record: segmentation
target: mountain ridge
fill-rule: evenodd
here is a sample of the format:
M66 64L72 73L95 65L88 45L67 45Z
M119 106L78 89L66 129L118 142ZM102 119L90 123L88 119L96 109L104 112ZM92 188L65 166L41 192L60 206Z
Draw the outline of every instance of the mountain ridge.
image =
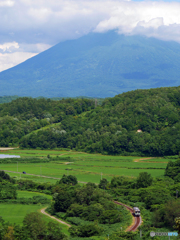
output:
M0 85L1 83L0 95L10 95L29 96L36 97L40 96L49 97L74 97L78 96L99 97L111 97L123 92L139 89L174 86L180 85L180 73L179 69L180 61L180 44L173 42L165 42L154 38L150 38L139 36L129 36L119 35L113 31L105 33L92 33L78 39L62 42L43 52L10 69L4 71L0 73Z

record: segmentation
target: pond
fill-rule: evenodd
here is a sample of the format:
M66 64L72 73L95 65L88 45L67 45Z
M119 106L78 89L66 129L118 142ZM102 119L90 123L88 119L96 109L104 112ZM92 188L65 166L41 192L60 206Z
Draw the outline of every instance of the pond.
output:
M20 156L16 155L10 155L4 154L0 154L0 158L20 158Z

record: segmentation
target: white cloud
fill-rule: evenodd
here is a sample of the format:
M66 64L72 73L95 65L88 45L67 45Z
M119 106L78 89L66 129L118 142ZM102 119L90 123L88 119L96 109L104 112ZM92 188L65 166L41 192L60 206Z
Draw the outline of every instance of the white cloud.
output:
M150 1L144 1L138 2L118 0L45 0L18 0L14 1L10 0L0 0L0 48L1 52L7 53L11 51L13 55L6 55L1 56L1 63L4 58L4 67L14 64L18 64L24 58L22 53L24 52L24 56L31 56L36 53L38 53L61 41L69 39L77 38L88 33L93 31L98 32L104 32L109 30L116 29L120 33L131 35L138 34L155 37L166 40L173 40L180 43L180 3L176 2ZM14 58L16 50L17 54L14 60L10 60L10 56Z
M9 43L0 44L0 49L4 50L3 51L3 52L7 51L11 52L12 50L20 48L19 47L19 46L17 42L7 42Z
M0 44L0 49L2 49L2 51L0 54L0 72L7 69L12 67L36 55L40 52L44 51L51 47L51 45L47 44L43 44L39 43L35 44L20 44L20 46L17 42L13 42L11 43L5 43L1 45Z
M12 7L14 5L14 1L7 0L5 1L0 1L0 7Z
M166 2L152 2L124 2L118 3L117 8L110 12L110 17L99 22L99 23L95 29L96 32L103 32L114 29L118 29L119 33L130 34L140 34L139 30L141 27L141 34L148 35L152 32L152 29L156 31L156 37L158 37L158 29L162 27L167 27L163 29L167 31L172 28L172 24L176 24L179 29L180 21L180 3L176 3L174 2L170 3ZM179 32L174 32L175 36L179 37ZM163 31L159 30L159 36L160 38ZM164 39L167 37L164 31ZM177 38L173 38L170 40L177 40Z
M2 71L12 67L36 55L35 53L23 52L16 52L12 53L3 53L5 54L0 53L0 71Z
M102 32L114 29L118 29L120 33L131 34L135 34L135 29L141 27L141 30L146 34L148 29L157 29L163 26L167 26L171 28L173 24L180 24L180 3L176 2L165 2L145 1L139 2L115 0L65 0L67 1L61 0L40 0L36 1L32 0L16 0L16 2L8 0L6 1L0 1L0 6L4 4L13 6L10 8L0 8L0 14L1 18L0 25L0 38L7 42L11 41L13 32L13 41L20 42L24 42L33 44L39 42L47 44L54 44L60 41L71 38L75 38L94 30L98 32Z

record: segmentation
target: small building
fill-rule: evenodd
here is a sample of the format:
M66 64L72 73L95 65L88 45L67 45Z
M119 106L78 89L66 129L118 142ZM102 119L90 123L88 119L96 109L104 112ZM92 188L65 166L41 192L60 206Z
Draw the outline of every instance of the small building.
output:
M142 130L140 129L138 129L137 132L138 133L142 132Z

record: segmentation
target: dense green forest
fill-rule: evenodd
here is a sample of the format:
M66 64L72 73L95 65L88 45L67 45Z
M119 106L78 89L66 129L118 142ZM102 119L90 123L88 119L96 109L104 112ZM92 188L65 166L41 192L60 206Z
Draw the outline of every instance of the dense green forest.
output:
M180 150L180 87L170 87L168 88L161 88L145 90L138 90L124 93L111 98L107 98L103 101L92 99L78 98L80 99L64 99L57 101L42 98L38 99L28 98L19 98L8 103L0 104L0 147L15 146L19 146L23 148L39 148L43 149L66 148L90 152L98 152L104 154L110 154L152 156L179 155Z

